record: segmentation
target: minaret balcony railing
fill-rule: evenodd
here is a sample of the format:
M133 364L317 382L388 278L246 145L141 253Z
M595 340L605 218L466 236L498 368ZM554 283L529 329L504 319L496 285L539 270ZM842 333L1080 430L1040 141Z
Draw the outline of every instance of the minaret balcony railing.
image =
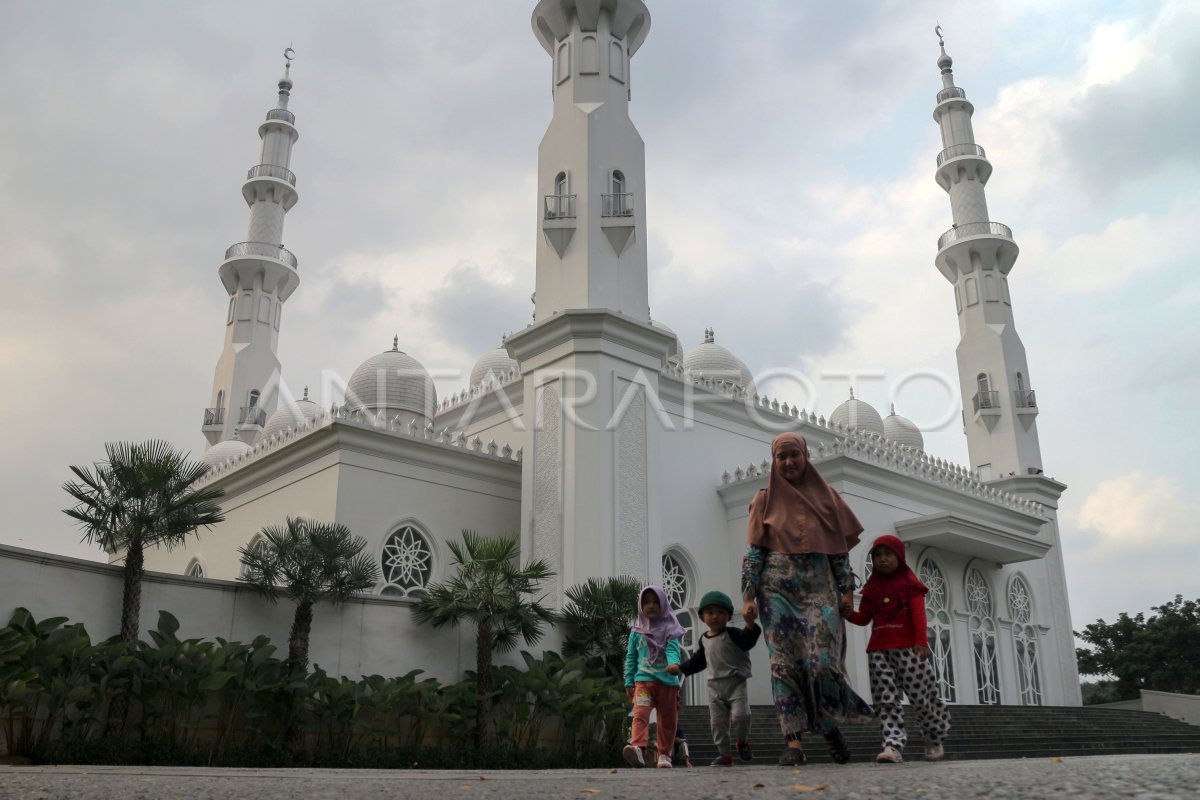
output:
M1028 389L1018 389L1014 391L1014 404L1016 408L1036 408L1037 404L1034 390Z
M979 391L974 395L973 402L974 411L977 412L987 409L999 409L999 391Z
M939 167L948 159L965 156L977 156L984 159L986 156L984 149L979 145L971 143L955 144L943 150L937 157L937 167Z
M963 98L967 97L964 89L957 87L951 87L942 90L937 95L937 104L953 98Z
M602 194L602 217L626 217L633 216L634 212L633 197L633 193L622 193L618 194Z
M263 242L244 242L233 245L227 249L225 255L225 260L245 256L259 256L271 258L281 261L294 269L298 269L298 261L292 253L281 246Z
M576 194L553 194L544 196L544 220L572 219L576 217Z
M295 117L293 113L285 109L280 109L276 108L268 111L266 117L267 120L280 120L285 121L290 124L294 124L295 120Z
M286 181L293 186L297 185L295 173L284 167L272 164L259 164L249 169L247 175L247 181L259 177L267 177L274 178Z
M990 222L980 222L966 223L954 226L939 237L937 247L940 251L956 241L969 237L983 235L1001 236L1009 239L1013 239L1011 229L1002 223Z
M241 407L239 415L239 424L244 425L251 425L264 426L266 419L266 415L265 410L257 406L250 406L248 407Z
M224 421L224 413L225 409L221 406L216 408L208 408L204 410L203 426L211 426L222 425Z

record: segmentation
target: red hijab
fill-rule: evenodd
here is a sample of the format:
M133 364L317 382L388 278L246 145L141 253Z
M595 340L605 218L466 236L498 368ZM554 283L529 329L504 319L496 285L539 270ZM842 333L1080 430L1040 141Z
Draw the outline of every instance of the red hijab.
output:
M904 543L893 535L884 535L876 539L871 546L872 553L879 547L884 547L894 553L900 562L898 568L889 575L884 575L874 569L863 588L862 595L865 600L870 600L877 610L888 616L893 612L906 607L907 600L914 596L927 594L928 589L907 564Z
M863 527L853 512L837 492L830 487L810 463L807 443L803 437L793 432L785 432L776 437L772 444L772 465L767 489L756 496L751 504L747 535L748 542L776 552L793 554L816 553L829 554L846 553L857 544ZM786 445L798 446L803 458L800 483L795 486L783 477L775 460L776 454Z

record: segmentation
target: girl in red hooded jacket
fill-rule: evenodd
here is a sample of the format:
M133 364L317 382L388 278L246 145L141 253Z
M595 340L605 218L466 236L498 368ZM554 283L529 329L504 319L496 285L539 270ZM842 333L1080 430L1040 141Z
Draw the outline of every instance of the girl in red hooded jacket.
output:
M924 597L928 590L906 563L904 545L896 536L885 535L876 539L870 552L872 572L863 588L859 611L846 599L841 605L842 615L856 625L873 624L867 649L873 704L882 725L883 748L875 760L879 763L900 763L907 738L900 698L906 695L916 711L925 742L924 753L926 761L940 761L945 757L942 742L950 727L949 713L940 696L937 680L930 662L931 652L928 646Z

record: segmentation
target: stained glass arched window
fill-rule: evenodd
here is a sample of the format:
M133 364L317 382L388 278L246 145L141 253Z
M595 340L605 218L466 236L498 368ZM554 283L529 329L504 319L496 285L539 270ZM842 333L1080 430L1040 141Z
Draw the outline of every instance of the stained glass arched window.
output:
M994 617L992 592L982 572L976 568L972 568L967 572L965 584L969 626L972 646L978 702L983 705L998 704L1000 700L997 659L996 628Z
M932 651L934 670L938 680L940 693L943 700L950 703L956 702L956 692L951 641L951 619L949 611L948 587L943 572L931 558L923 558L918 566L918 576L928 589L926 600L927 634L929 645Z
M1032 623L1032 600L1028 586L1024 579L1018 575L1011 580L1008 591L1008 609L1013 621L1012 630L1017 662L1018 684L1022 705L1042 705L1042 694L1040 686L1038 629Z
M384 584L380 594L391 596L409 596L414 592L427 586L431 579L433 566L433 552L426 537L412 524L405 524L389 535L384 545L381 558L382 577Z

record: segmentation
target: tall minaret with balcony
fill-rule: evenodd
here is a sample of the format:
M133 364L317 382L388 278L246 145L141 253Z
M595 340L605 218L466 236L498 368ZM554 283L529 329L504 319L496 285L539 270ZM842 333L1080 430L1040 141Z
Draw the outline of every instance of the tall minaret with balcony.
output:
M294 114L287 109L292 85L289 66L294 54L290 47L285 53L285 75L279 80L277 106L269 111L258 130L262 143L260 162L249 170L241 192L250 208L247 239L228 248L218 274L229 296L223 349L217 364L209 406L205 411L202 429L209 446L236 437L251 445L261 429L266 417L277 406L280 371L277 349L282 306L299 284L297 258L282 245L284 217L298 200L295 175L289 169L292 148L298 138Z
M536 263L535 321L541 321L564 309L607 308L644 322L649 320L645 208L645 146L629 115L632 58L647 35L650 17L642 2L600 3L574 0L539 2L533 14L533 32L552 59L553 118L539 146L538 191L543 201L539 206Z
M526 412L522 467L522 551L525 556L546 560L556 574L544 587L551 605L563 602L563 588L590 578L626 574L653 580L661 573L660 486L665 471L658 464L660 430L650 402L659 396L657 379L675 338L649 322L643 141L629 118L630 59L646 38L651 18L643 0L541 0L533 10L532 25L536 38L551 57L552 120L539 148L535 323L507 337L506 348L521 365Z
M1035 419L1038 412L1023 345L1015 327L1007 277L1020 252L1008 227L990 219L984 189L993 169L982 148L975 143L971 120L974 109L963 90L953 84L952 59L948 56L938 27L940 56L937 62L943 83L933 114L941 133L943 149L937 158L936 181L949 194L954 225L939 238L935 265L953 285L961 338L956 352L964 410L964 424L971 464L982 480L1041 473L1042 464Z

